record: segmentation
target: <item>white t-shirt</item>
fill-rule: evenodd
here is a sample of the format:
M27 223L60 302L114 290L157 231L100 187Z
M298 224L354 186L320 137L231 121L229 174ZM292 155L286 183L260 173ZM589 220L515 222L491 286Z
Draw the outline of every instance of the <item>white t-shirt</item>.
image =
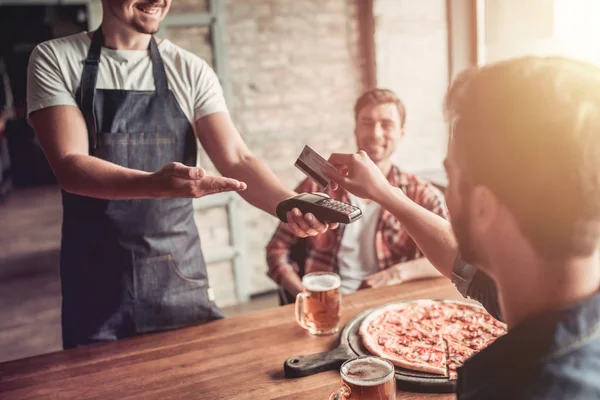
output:
M57 105L77 105L75 95L80 85L83 67L91 42L86 32L44 42L38 45L31 54L28 67L27 98L28 115L36 110ZM209 114L228 111L219 81L215 73L204 60L166 40L162 40L158 47L165 67L169 87L190 123ZM143 90L155 90L154 80L149 50L115 50L102 47L96 89Z
M362 210L363 216L358 220L345 226L341 243L337 254L338 260L339 274L342 281L341 289L342 293L350 293L356 291L365 277L374 273L378 272L377 258L375 247L375 237L381 209L380 205L375 202L366 203L363 199L357 197L349 194L350 203Z

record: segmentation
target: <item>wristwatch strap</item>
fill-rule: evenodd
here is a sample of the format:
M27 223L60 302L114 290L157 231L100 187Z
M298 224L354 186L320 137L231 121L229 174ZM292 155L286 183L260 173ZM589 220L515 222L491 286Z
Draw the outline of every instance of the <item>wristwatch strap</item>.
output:
M468 297L467 293L470 286L473 278L476 272L477 272L477 268L471 264L465 262L461 257L460 252L455 261L453 268L451 281L455 284L456 288L463 297Z

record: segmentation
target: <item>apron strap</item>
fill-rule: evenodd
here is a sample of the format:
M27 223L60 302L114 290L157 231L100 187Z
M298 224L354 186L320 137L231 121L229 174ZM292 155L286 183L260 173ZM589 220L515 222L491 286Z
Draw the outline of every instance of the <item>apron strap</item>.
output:
M168 83L167 77L164 64L155 39L152 35L150 42L150 55L152 63L153 69L153 74L156 91L159 96L167 96L169 92Z
M101 53L102 46L104 43L104 36L100 27L93 34L91 44L85 62L82 75L80 95L81 97L80 102L82 111L87 127L91 149L96 149L97 145L97 123L94 106L95 92ZM154 36L152 36L149 45L156 91L157 95L167 96L169 91L167 78L164 65Z
M85 119L88 132L90 149L95 149L97 146L97 124L94 106L95 91L99 66L102 45L104 41L104 37L100 28L92 35L92 40L83 69L80 94L81 96L80 102L83 115Z

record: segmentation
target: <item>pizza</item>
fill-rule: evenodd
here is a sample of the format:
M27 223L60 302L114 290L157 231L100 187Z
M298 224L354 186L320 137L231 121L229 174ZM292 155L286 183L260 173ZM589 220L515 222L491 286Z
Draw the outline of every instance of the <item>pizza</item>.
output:
M456 370L467 359L490 344L497 338L506 333L506 326L489 315L481 305L454 301L419 300L412 302L393 304L374 311L364 319L359 330L363 344L373 354L390 361L395 365L402 368L442 375L452 380L457 378Z

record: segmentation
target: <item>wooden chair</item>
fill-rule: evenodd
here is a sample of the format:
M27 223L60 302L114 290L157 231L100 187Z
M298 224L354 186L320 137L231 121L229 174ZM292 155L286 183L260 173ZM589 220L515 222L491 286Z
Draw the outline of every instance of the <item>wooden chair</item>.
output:
M305 238L300 238L291 248L289 257L291 262L295 262L298 266L299 270L299 275L301 279L304 274L305 268L305 263L307 255L307 246ZM293 296L280 285L278 292L279 296L279 304L284 305L291 304L295 302L295 296Z

